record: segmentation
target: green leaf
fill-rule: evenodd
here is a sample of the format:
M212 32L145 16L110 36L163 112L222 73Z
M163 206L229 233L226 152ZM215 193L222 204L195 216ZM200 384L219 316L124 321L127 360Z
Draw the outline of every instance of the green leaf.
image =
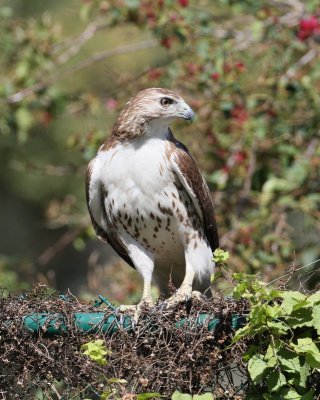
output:
M111 390L107 391L105 391L101 394L100 399L101 400L105 400L109 399L114 392Z
M251 378L254 383L258 383L261 381L264 374L267 370L269 368L267 364L263 359L262 355L258 353L251 358L248 363L248 370Z
M86 343L81 346L81 349L85 355L86 355L94 361L100 365L106 365L107 363L107 359L106 361L105 356L112 353L111 351L106 349L105 346L104 342L102 339L100 339Z
M192 400L192 395L188 394L184 394L178 391L175 391L172 395L171 400Z
M300 369L300 362L299 357L295 352L291 351L286 348L282 348L277 352L278 360L279 364L281 365L282 369L291 373L298 373Z
M311 338L307 337L308 338L301 338L297 340L297 344L296 345L291 343L291 345L298 354L305 354L307 363L313 368L320 368L320 353L318 348Z
M307 354L312 354L317 355L315 354L320 354L318 348L310 337L305 337L307 338L300 338L297 340L297 344L295 344L291 343L291 345L297 353L302 354L309 353Z
M250 324L248 324L243 327L237 330L235 335L234 336L232 340L232 343L235 343L246 336L247 336L252 332L252 328Z
M313 321L313 325L317 331L317 333L320 337L320 304L317 304L313 306L312 313Z
M281 305L282 310L287 314L291 314L291 313L296 305L300 302L306 299L306 297L301 293L297 291L284 291L282 292L281 293L281 297L284 299Z
M307 380L310 375L310 368L305 359L304 357L303 360L304 364L301 365L299 370L293 377L293 378L288 381L291 384L295 387L297 388L299 387L303 389L305 389L307 384Z
M308 297L308 302L312 305L319 303L320 303L320 291L318 291L312 295Z
M268 321L267 324L268 327L272 332L273 333L279 336L284 335L286 334L289 329L290 329L288 325L281 321Z
M252 358L253 355L257 352L258 346L255 345L251 345L245 353L243 354L242 359L246 362L248 362L250 358Z
M299 308L299 309L294 311L289 315L291 316L286 319L286 323L292 328L306 327L310 327L313 326L313 321L312 308L308 307Z
M277 352L274 348L278 346L278 341L275 341L275 344L271 343L268 347L264 357L264 359L267 363L268 367L272 368L276 366L278 362L277 357Z
M216 248L213 254L213 261L217 263L219 263L227 261L229 257L229 252L227 251L225 251L219 248Z
M161 398L166 396L164 396L156 392L152 393L142 393L137 395L136 399L138 400L155 399Z
M211 393L204 393L206 394L199 395L195 395L193 396L193 400L214 400L213 394Z
M239 282L241 283L237 284L233 290L233 297L237 300L241 299L242 295L244 294L248 287L248 283L246 282Z
M222 278L222 272L220 271L218 271L216 272L212 274L211 273L210 282L213 283L218 280L221 276Z
M270 373L268 377L268 383L267 381L269 391L274 392L279 390L282 386L286 385L287 382L285 376L279 371L274 371Z
M294 389L290 388L285 388L287 389L282 389L279 393L279 400L281 399L286 400L301 400L301 397Z

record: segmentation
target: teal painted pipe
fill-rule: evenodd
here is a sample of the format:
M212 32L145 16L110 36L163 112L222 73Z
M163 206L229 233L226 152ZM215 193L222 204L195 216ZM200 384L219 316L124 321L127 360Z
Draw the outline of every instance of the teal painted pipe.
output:
M131 317L126 315L118 317L113 314L106 318L105 313L101 312L95 313L74 313L74 324L81 332L95 333L100 332L111 334L116 332L122 329L126 330L132 328ZM46 333L51 334L60 334L67 331L68 329L62 314L36 313L25 316L23 321L24 327L30 331L35 332L41 329L46 329Z
M104 312L99 312L95 313L74 313L74 324L76 328L83 332L91 333L104 332L102 333L112 334L121 330L128 330L132 329L132 320L130 316L126 315L117 315L113 314L107 317ZM51 334L60 334L67 332L68 328L62 314L37 313L33 313L24 317L23 323L25 328L32 332L36 332L42 329L46 329L46 333ZM184 318L174 324L178 328L191 328L206 325L209 331L214 331L220 323L220 319L208 314L199 314L196 319L192 319ZM237 329L245 324L245 317L233 314L231 324L233 329Z

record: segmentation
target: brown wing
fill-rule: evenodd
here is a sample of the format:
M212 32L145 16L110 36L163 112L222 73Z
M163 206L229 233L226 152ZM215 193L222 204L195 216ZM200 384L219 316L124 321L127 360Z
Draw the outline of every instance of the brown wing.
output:
M214 212L214 208L209 189L200 172L199 168L187 149L182 143L175 139L170 130L170 135L169 139L171 143L171 159L173 163L174 171L179 180L186 190L191 198L196 211L203 223L204 232L212 251L219 247L219 239Z
M98 224L94 216L100 216L99 220L103 220L107 222L107 216L105 210L104 202L105 198L105 194L98 179L92 176L94 165L94 159L89 164L87 168L86 175L86 196L88 209L90 216L92 224L96 233L100 240L109 243L119 256L127 262L131 267L135 268L133 263L127 251L126 247L122 241L117 234L116 230L115 230L110 223L110 228L108 231ZM96 186L91 195L90 188L93 184Z

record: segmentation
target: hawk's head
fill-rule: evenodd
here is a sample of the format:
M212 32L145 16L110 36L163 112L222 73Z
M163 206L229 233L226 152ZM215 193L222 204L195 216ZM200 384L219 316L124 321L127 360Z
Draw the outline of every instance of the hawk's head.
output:
M168 126L171 121L177 118L181 118L187 120L192 121L194 117L194 112L190 107L181 97L171 90L160 88L150 88L141 91L129 101L124 109L121 113L113 129L113 134L120 136L134 137L144 135L150 126Z

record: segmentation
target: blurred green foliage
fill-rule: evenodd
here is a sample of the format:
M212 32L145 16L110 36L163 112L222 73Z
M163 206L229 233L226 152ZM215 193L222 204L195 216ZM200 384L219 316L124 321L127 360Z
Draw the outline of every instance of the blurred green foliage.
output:
M45 230L58 230L62 246L53 247L52 254L39 260L42 265L70 244L82 252L94 236L89 221L83 194L85 165L108 134L117 115L129 97L144 87L167 87L179 91L197 113L193 126L177 125L172 129L189 147L204 171L214 196L222 247L231 253L230 264L238 270L261 271L266 280L279 275L292 263L309 263L319 258L320 206L320 66L319 59L320 22L318 1L288 1L184 0L73 0L70 4L58 3L52 8L31 0L26 11L19 0L0 8L1 73L0 78L0 154L2 162L1 182L12 197L28 204L41 210L37 221L45 227L41 233L26 227L26 236L32 236L37 249ZM33 274L37 272L36 252L20 252L17 239L17 253ZM13 222L11 231L7 228L5 235L15 238L17 227ZM11 270L9 263L0 262L0 273ZM14 221L16 209L8 207L6 212ZM101 290L98 282L90 289ZM131 291L129 281L123 290ZM12 256L4 247L2 253ZM11 277L8 286L15 286Z

